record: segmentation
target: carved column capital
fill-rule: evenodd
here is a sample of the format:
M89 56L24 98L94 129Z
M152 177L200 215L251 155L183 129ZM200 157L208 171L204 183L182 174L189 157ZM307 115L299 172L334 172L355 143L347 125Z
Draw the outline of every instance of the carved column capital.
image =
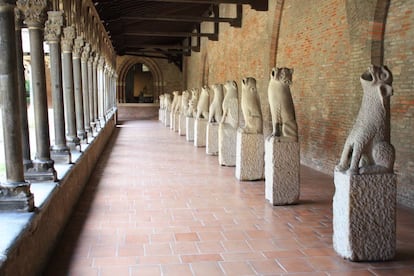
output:
M84 44L84 40L82 36L78 36L75 40L74 42L73 51L73 57L76 58L80 58L83 48Z
M104 68L105 62L105 58L102 56L101 55L98 61L98 69L99 67L102 71Z
M100 59L100 55L97 53L96 53L94 58L93 61L94 64L98 65L99 59Z
M48 19L45 24L45 40L50 43L56 42L55 43L59 42L61 36L63 23L63 12L61 11L50 11L46 14L48 14Z
M46 0L17 0L16 5L17 3L17 7L21 10L24 15L25 19L24 20L25 24L30 28L38 28L43 29L46 19L46 15L45 13L48 6L48 1Z
M14 8L15 16L15 29L16 31L21 30L23 23L23 15L21 11L16 7ZM0 6L1 4L1 0L0 1Z
M63 29L64 36L62 39L62 48L63 52L72 52L75 35L75 28L72 26L68 26Z
M82 56L81 58L83 62L87 62L90 57L91 48L89 43L85 43L84 48L83 46Z

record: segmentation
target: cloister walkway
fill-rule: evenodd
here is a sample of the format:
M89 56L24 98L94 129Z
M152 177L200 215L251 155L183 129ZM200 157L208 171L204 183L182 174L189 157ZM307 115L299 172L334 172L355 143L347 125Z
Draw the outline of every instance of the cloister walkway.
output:
M414 212L403 208L398 208L397 243L397 255L394 261L354 263L342 259L332 250L332 198L334 190L332 177L317 172L306 167L301 167L301 199L298 205L279 207L273 207L264 199L264 181L240 182L234 177L234 168L218 166L217 157L205 155L205 148L197 148L176 133L155 121L125 121L117 127L98 164L81 198L45 271L45 275L209 275L414 275Z

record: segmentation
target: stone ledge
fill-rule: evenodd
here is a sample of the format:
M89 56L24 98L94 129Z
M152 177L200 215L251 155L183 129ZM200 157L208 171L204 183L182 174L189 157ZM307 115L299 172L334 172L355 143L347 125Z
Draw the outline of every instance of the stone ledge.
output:
M75 164L56 165L56 169L61 180L58 182L52 182L36 183L31 185L32 192L34 193L36 210L30 213L14 213L12 212L0 214L0 234L2 238L0 240L0 275L36 275L40 274L49 257L67 222L78 199L92 172L99 157L115 128L115 114L113 114L102 129L97 136L92 139L82 152L74 153L73 161L77 160Z

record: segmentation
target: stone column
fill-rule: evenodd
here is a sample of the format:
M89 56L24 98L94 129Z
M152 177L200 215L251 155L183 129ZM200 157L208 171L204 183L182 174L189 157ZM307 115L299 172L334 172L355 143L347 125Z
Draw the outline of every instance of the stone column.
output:
M88 62L90 51L90 44L86 42L82 52L81 63L82 85L83 97L84 117L84 121L85 131L90 134L91 137L92 135L92 131L90 123L89 93L89 89L88 68Z
M84 122L83 98L82 82L81 67L81 54L84 43L83 37L79 36L75 40L73 51L73 66L74 88L76 120L77 136L83 140L88 139L85 131Z
M89 57L87 65L88 67L88 91L89 105L90 123L92 130L96 129L95 126L94 105L94 90L93 71L93 63L94 59L93 54L92 52Z
M29 169L26 174L26 178L35 181L57 181L56 172L54 168L54 162L50 157L50 141L48 113L46 86L45 67L43 43L43 32L45 20L45 10L47 6L47 0L17 0L17 7L22 11L25 17L24 21L29 30L31 63L32 71L32 83L35 126L36 142L36 149L35 160L33 160L33 168Z
M97 102L98 121L101 127L105 124L104 113L104 109L103 104L104 100L105 88L105 60L103 56L101 56L98 62L98 69L97 73L98 79L97 78L98 83Z
M55 139L54 145L52 146L51 155L53 160L71 163L71 153L66 143L64 115L64 108L62 84L62 73L61 69L62 67L61 56L60 41L63 22L63 11L48 11L48 19L45 26L45 40L48 42L50 50L50 71L51 81L52 97L54 121Z
M99 131L100 127L98 116L98 68L99 54L96 54L94 59L93 62L92 76L93 78L93 116L95 125L95 129Z
M6 166L6 181L0 184L0 211L32 211L34 208L34 198L30 191L30 184L24 181L24 174L21 135L21 124L19 98L14 95L18 88L17 64L16 41L15 34L15 1L9 0L0 0L0 32L1 36L0 51L1 58L0 61L0 91L3 101L2 110L3 130L4 146Z
M24 170L26 171L34 166L31 159L30 142L29 137L28 118L26 96L25 78L23 60L23 53L22 44L21 29L23 21L23 16L21 12L18 8L15 8L15 28L16 40L17 62L17 68L18 76L17 74L18 82L18 94L20 106L21 120L22 147Z
M75 37L75 29L72 25L63 29L64 33L64 36L62 40L63 60L63 73L64 95L65 114L67 131L67 142L69 146L75 147L80 145L80 140L76 133L75 101L74 96L73 68L72 55L73 45L73 41Z

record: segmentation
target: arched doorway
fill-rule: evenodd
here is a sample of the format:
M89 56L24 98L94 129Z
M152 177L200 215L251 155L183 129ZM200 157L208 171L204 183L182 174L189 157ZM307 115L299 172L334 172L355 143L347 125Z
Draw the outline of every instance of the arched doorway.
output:
M155 98L154 95L154 83L153 76L148 66L142 63L135 63L128 71L125 81L125 103L153 103Z

